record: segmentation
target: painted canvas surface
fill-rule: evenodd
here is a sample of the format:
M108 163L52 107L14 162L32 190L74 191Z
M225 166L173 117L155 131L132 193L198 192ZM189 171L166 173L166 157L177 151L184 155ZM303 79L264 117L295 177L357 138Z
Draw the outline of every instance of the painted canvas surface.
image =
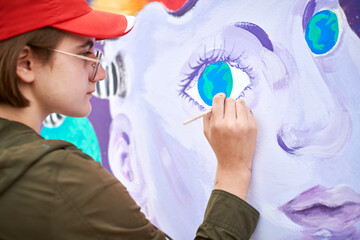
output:
M99 8L111 8L115 11L125 11L115 6L121 6L137 17L134 29L123 38L104 41L97 45L106 58L103 64L107 71L107 79L98 84L92 114L85 120L90 123L88 128L82 123L84 133L95 132L93 145L100 145L91 152L97 152L99 161L122 182L150 220L175 239L192 239L203 218L206 205L214 183L216 159L202 132L202 120L183 126L183 122L211 107L211 99L218 92L224 92L235 99L243 98L251 108L258 125L258 137L247 201L260 212L259 224L251 239L360 239L360 57L360 1L270 0L217 0L149 1L93 0L93 5ZM72 139L82 138L73 131L69 131ZM52 122L50 129L59 128Z

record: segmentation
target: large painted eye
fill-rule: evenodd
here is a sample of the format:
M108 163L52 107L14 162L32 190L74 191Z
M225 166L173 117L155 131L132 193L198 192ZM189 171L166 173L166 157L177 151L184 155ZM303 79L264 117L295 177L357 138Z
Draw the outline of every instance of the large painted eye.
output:
M308 45L311 51L315 54L319 55L328 53L332 49L333 49L337 42L339 37L339 23L337 15L333 11L329 10L322 10L314 15L307 24L305 32L305 38Z
M197 89L195 88L190 95L194 96L200 96L201 100L208 106L212 106L212 102L213 98L216 94L221 92L225 93L227 97L231 97L235 99L239 97L243 91L250 83L250 79L248 75L240 69L231 66L227 63L223 61L218 62L214 63L207 66L202 73L197 82ZM196 95L196 89L198 92Z
M276 68L280 61L273 57L273 46L265 31L255 24L244 22L240 22L233 25L230 25L214 36L204 40L194 51L186 62L181 72L185 76L180 82L179 96L194 106L196 106L202 111L211 107L214 95L221 92L225 93L228 98L238 99L243 98L247 100L247 104L251 103L256 104L257 94L255 90L261 74L267 75L262 68L269 61L273 61L267 66L270 68L282 69L282 63ZM269 81L274 80L270 76Z

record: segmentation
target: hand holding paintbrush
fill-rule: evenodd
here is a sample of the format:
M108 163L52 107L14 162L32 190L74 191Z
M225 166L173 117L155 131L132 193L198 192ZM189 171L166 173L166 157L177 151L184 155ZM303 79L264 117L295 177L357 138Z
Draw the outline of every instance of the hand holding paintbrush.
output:
M218 93L213 100L213 107L200 115L203 115L204 133L217 158L218 163L215 182L214 189L220 189L231 193L245 200L251 176L252 161L254 152L257 132L257 127L255 119L249 108L242 99L236 101L231 98L226 98L224 93ZM199 116L184 123L185 124L199 118Z

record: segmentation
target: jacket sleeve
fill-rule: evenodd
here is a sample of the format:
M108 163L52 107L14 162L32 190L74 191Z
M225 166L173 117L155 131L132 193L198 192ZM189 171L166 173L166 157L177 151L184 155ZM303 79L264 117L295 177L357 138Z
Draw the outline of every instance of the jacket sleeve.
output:
M195 240L212 239L233 239L246 240L250 238L256 227L259 217L259 212L246 202L234 195L221 190L213 190L210 197L206 210L204 220L198 229L196 235Z
M158 240L171 238L153 225L145 216L122 184L106 170L88 156L80 152L70 152L62 164L56 171L54 185L56 192L53 209L51 213L53 217L52 239L75 239L79 240L106 239L127 239L131 240L146 239ZM207 206L204 220L197 232L195 239L239 239L244 240L249 238L254 230L259 216L258 212L243 200L229 193L219 190L213 190ZM52 157L65 157L56 155Z
M59 169L55 183L56 193L55 204L53 212L54 220L55 224L52 228L53 232L53 239L75 239L79 240L86 239L130 239L152 239L156 240L161 239L165 239L165 234L148 221L143 213L122 184L105 169L86 155L79 152L72 152L67 157Z

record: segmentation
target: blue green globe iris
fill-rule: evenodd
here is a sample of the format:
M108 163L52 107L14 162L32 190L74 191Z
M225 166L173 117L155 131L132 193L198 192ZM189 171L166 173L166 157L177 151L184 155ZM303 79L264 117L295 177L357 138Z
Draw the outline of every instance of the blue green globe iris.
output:
M231 93L233 86L233 79L232 75L231 70L228 64L222 61L220 61L213 64L208 65L203 72L198 80L198 91L201 98L207 105L212 106L212 102L213 98L216 94L221 92L226 94L227 97L229 97Z
M307 25L305 32L305 38L308 45L311 50L314 54L324 54L330 51L335 45L338 39L339 35L339 26L338 19L335 13L329 10L324 10L317 13L312 17Z

